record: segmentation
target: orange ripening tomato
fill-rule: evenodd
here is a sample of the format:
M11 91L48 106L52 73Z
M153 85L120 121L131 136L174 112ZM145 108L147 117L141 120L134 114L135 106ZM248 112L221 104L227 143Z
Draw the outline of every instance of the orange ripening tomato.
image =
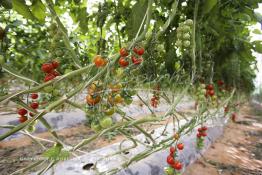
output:
M94 62L97 67L102 67L106 65L107 63L107 61L100 55L96 55L94 58L93 62Z
M86 99L87 104L91 105L95 105L100 102L101 98L100 96L93 97L92 95L88 95L87 94Z

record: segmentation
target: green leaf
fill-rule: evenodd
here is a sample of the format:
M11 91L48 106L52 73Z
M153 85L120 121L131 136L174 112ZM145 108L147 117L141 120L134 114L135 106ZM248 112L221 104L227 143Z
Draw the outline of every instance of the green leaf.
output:
M252 41L254 51L259 52L257 53L262 53L262 41L254 41L253 43Z
M29 8L26 4L25 0L12 0L13 9L17 12L24 17L28 19L32 19L31 20L35 19L34 15L32 13Z
M54 146L43 153L43 156L48 158L51 159L57 159L59 156L62 149L62 146L58 144Z
M217 3L219 1L215 0L206 0L203 6L202 10L203 14L206 14L210 12L214 7Z
M44 5L41 0L34 0L32 5L32 9L31 7L33 15L42 23L46 22L45 21L46 13L46 9Z
M128 37L129 39L133 39L136 35L142 22L144 17L147 10L147 0L145 1L141 0L137 2L132 8L131 14L126 26L127 28ZM143 32L143 30L140 31Z

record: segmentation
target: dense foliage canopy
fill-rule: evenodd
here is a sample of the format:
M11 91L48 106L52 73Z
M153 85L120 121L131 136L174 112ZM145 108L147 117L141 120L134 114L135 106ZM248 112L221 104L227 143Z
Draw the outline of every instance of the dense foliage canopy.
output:
M193 67L191 48L195 47L195 64L197 78L204 79L208 82L223 79L227 84L238 87L248 92L253 90L254 69L256 64L255 57L251 55L253 50L261 52L261 41L251 42L248 26L256 23L259 19L259 15L254 13L254 9L258 8L259 0L237 0L231 1L221 0L199 1L197 11L194 10L196 0L182 0L175 4L170 0L154 0L149 28L149 32L146 36L146 40L140 43L147 51L144 57L145 63L140 73L156 77L160 74L178 75L184 77L190 76ZM144 0L135 1L129 0L109 0L94 4L83 0L58 0L51 4L65 25L64 31L68 37L67 42L61 41L62 32L56 32L55 17L43 0L2 0L0 9L2 14L0 18L1 33L1 55L3 55L6 66L11 67L16 71L37 81L43 76L40 72L40 65L48 60L58 59L62 65L58 70L63 74L74 70L80 66L88 65L96 54L107 55L116 51L134 38L145 15L148 1ZM195 37L195 46L192 42L185 50L181 51L176 43L179 39L177 33L178 26L185 20L194 18L194 13L197 14ZM178 9L174 19L164 32L164 35L159 35L164 23L168 18L168 12L173 9Z

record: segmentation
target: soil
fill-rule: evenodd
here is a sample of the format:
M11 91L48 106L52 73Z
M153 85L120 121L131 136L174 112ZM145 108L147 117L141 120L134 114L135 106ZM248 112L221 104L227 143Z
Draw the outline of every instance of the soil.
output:
M235 123L231 122L225 128L223 137L219 138L195 163L189 166L183 174L184 175L262 175L262 106L250 106L242 107Z

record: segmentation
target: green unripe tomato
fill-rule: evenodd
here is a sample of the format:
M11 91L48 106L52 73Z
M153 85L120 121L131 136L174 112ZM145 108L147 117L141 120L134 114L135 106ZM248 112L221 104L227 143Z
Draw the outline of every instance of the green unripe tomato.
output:
M204 84L200 84L200 87L203 89L207 88L206 87L206 85Z
M91 123L91 129L96 132L99 132L102 128L99 124L93 123Z
M201 94L203 94L201 95L206 94L206 90L205 89L201 89Z
M189 47L190 45L190 41L187 40L183 42L183 46L185 47Z
M171 167L165 167L164 170L165 174L168 175L174 175L174 169Z
M181 40L177 40L176 43L176 44L178 47L182 47L183 44Z
M183 36L183 39L188 40L190 39L190 34L189 33L185 33Z
M181 32L177 33L177 37L178 39L182 39L183 38L183 34L184 33Z
M104 113L109 116L113 115L115 113L115 109L116 108L112 107L108 109L106 109Z
M193 26L193 20L189 19L188 18L185 22L185 24L189 26Z
M185 26L182 27L183 32L190 32L191 28L190 27L185 25Z
M105 117L99 121L100 124L102 128L109 128L113 123L113 122L112 118L108 117Z
M0 55L0 65L4 64L5 60L4 61L4 56L2 55Z

